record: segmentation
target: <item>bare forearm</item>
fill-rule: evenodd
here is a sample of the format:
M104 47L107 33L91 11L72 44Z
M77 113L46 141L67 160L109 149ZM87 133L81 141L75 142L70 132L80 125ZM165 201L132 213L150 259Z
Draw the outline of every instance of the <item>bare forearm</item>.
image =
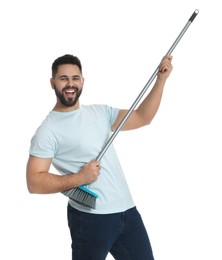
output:
M81 168L79 172L67 175L62 175L51 173L49 171L52 159L46 159L30 156L27 165L26 173L27 179L27 186L30 193L46 194L53 193L62 192L85 184L89 184L97 180L99 174L100 166L98 161L94 160L87 163Z
M159 108L161 101L163 93L165 82L165 80L161 80L157 79L152 89L148 95L139 106L137 109L137 112L140 117L143 118L144 122L144 124L149 124L152 120L156 114Z
M148 95L143 101L138 108L136 112L143 123L145 125L150 123L156 114L159 108L162 97L163 92L166 81L172 70L172 66L171 62L172 60L172 56L168 56L164 57L159 66L159 72L158 72L156 81L152 89Z
M47 194L60 192L79 186L83 184L81 181L80 175L76 174L65 175L65 176L55 174L47 172L41 172L35 174L35 178L27 178L28 189L30 193Z

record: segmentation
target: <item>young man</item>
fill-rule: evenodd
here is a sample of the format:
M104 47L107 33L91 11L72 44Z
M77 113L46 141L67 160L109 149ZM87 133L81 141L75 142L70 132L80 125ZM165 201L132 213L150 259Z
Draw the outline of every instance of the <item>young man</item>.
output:
M68 220L72 241L72 259L79 260L104 260L109 252L117 259L122 260L130 259L135 260L150 260L154 259L148 236L142 220L132 198L112 143L106 152L100 162L95 159L105 144L113 130L119 125L127 110L114 108L104 105L80 105L79 98L82 92L84 81L80 59L72 55L65 55L56 59L52 65L52 72L51 85L55 92L57 99L55 106L37 130L31 141L30 154L27 164L27 185L30 193L47 194L61 192L84 185L99 196L96 200L96 208L92 209L69 199L68 206ZM149 124L158 110L161 100L165 83L172 70L172 56L165 56L160 64L156 81L152 89L137 108L132 113L121 130L132 130ZM52 163L61 175L48 172Z

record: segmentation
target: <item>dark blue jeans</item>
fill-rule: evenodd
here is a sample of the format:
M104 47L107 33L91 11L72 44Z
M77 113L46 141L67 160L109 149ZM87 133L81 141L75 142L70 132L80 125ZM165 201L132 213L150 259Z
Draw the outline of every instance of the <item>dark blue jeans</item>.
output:
M140 215L135 207L124 212L112 214L92 214L81 212L68 205L68 223L70 230L72 241L72 260L105 260L109 252L110 252L115 259L122 260L154 260L152 250L148 236Z

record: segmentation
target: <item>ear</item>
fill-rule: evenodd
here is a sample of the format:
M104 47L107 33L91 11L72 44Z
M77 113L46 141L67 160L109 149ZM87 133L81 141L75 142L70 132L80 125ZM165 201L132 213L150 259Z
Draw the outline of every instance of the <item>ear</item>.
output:
M52 89L54 89L54 79L52 78L51 77L50 82Z

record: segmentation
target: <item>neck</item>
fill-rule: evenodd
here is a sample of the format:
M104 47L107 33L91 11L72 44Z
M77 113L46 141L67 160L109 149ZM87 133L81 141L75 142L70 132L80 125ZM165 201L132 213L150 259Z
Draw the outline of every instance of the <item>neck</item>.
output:
M69 112L79 109L80 107L79 100L75 105L71 106L66 106L57 101L57 102L52 110L52 111L61 112Z

